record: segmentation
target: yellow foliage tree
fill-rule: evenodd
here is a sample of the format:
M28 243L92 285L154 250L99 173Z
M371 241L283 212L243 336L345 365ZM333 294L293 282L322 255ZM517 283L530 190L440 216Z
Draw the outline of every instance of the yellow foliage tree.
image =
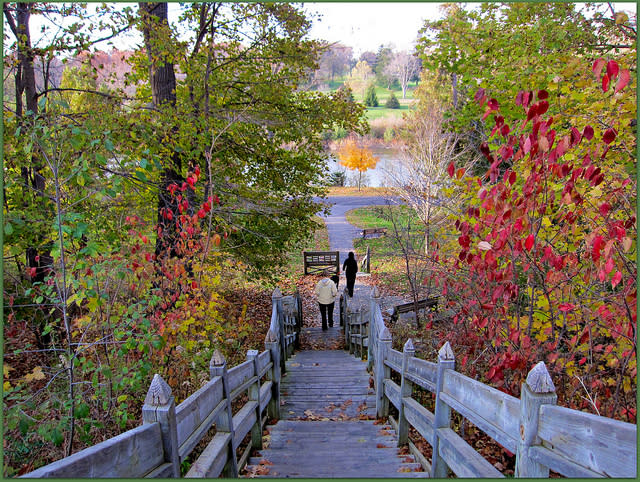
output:
M345 166L346 168L359 171L358 182L358 189L360 192L362 173L369 169L375 168L379 160L367 147L359 147L354 140L347 140L339 150L338 155L341 165Z

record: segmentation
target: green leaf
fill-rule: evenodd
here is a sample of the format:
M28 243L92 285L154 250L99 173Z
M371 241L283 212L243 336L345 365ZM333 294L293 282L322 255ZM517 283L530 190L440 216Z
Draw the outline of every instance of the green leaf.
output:
M109 138L105 139L105 148L109 151L113 151L114 147L114 146L113 142L109 139L107 139Z
M4 234L8 236L12 234L14 231L12 226L10 223L6 223L4 227Z
M75 415L78 419L82 419L85 418L89 415L90 407L85 403L79 403L75 410Z

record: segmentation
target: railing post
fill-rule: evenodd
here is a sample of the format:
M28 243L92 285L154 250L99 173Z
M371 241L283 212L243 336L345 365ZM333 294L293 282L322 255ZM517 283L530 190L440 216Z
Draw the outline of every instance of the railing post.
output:
M444 403L440 396L442 391L445 371L449 369L455 370L455 360L454 355L449 343L447 341L441 348L438 354L435 402L434 427L434 433L432 446L433 452L430 478L446 478L448 473L449 468L439 452L439 445L438 428L450 428L450 407Z
M262 449L262 429L260 403L261 405L260 394L260 378L258 362L258 356L259 352L256 350L247 350L247 360L253 362L254 370L254 374L257 378L256 383L251 385L248 390L248 397L250 401L254 401L257 403L256 412L256 422L251 430L251 446L257 449Z
M180 478L180 461L178 449L177 430L177 425L175 409L175 401L170 387L162 378L159 374L155 374L146 396L142 410L143 424L148 424L158 422L161 430L164 456L164 461L172 463L172 477L176 478Z
M303 251L303 257L304 271L304 275L307 275L308 273L307 256L306 251Z
M370 248L371 247L367 246L366 259L367 260L366 267L366 271L367 273L371 273L370 268Z
M380 294L378 288L374 286L371 293L370 310L369 317L370 317L368 330L369 336L367 351L367 370L371 371L374 366L375 355L377 344L377 337L378 331L375 325L376 321L376 313L379 308Z
M276 286L272 295L272 302L275 309L276 323L279 336L278 336L280 344L280 367L281 373L286 373L286 361L287 357L286 352L286 342L284 328L284 324L282 312L282 294L279 288Z
M345 344L345 350L348 350L351 354L350 339L350 328L351 330L350 324L352 317L352 311L351 313L352 308L351 303L346 300L349 296L345 296L346 306L345 307L345 322L344 326Z
M401 377L400 402L398 424L398 446L408 443L408 422L405 416L404 409L404 397L411 397L413 384L406 378L408 367L409 359L415 355L415 350L411 339L408 339L403 348L403 356Z
M544 363L540 361L529 373L524 384L522 384L520 406L520 438L518 442L516 457L515 477L522 477L549 478L549 468L530 459L528 453L530 447L542 443L537 435L538 429L540 407L545 404L555 405L557 401L557 396L554 385Z
M227 456L228 461L222 473L227 477L238 478L238 468L234 445L235 434L233 424L233 415L232 411L226 361L224 357L220 351L216 349L214 352L210 361L210 375L211 379L218 376L221 377L223 385L223 396L226 401L226 410L219 415L216 420L216 427L219 432L226 432L230 434Z
M296 335L295 348L298 349L300 348L300 340L301 330L303 322L302 305L300 294L297 288L294 297L295 302L296 306Z
M276 419L280 419L280 382L281 378L280 365L280 351L279 349L277 335L270 329L267 333L265 340L265 349L269 351L271 356L272 366L271 370L267 374L268 379L272 381L272 391L271 398L267 410L269 417Z
M385 365L384 362L391 347L392 342L391 335L388 329L385 326L379 336L378 343L378 349L376 354L375 377L376 399L376 412L378 418L387 418L389 414L389 401L385 395L384 390L384 381L390 378L391 374L390 368Z

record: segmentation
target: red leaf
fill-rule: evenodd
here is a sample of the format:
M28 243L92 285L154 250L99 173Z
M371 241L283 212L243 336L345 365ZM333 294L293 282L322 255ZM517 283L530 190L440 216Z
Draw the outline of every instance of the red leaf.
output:
M608 274L611 272L614 266L614 262L613 258L609 258L606 263L605 266L605 273Z
M531 234L526 238L525 243L525 248L528 250L526 251L531 251L532 248L534 244L534 236L535 235Z
M510 127L506 124L502 126L501 131L500 131L502 135L506 137L509 133L510 131Z
M625 69L624 69L620 71L620 74L616 84L614 93L618 93L621 90L629 83L630 79L630 75L629 70Z
M574 304L570 303L562 303L564 304L560 304L558 308L560 312L566 312L573 311L576 307Z
M601 72L606 63L605 59L604 58L600 58L595 61L593 65L592 70L596 76L596 77L600 77Z
M197 213L198 217L200 218L204 218L206 215L206 211L204 209L200 209Z
M483 105L486 100L485 88L480 88L476 93L474 97L474 99L480 104L478 105Z
M538 91L538 99L541 100L547 99L549 96L548 92L545 90L542 90Z
M527 115L527 121L533 119L538 112L538 104L533 104L529 109Z
M608 203L604 202L599 207L599 211L602 216L605 218L611 207Z
M607 92L607 91L609 87L609 76L605 74L602 79L602 88L603 92Z
M509 182L512 186L515 183L517 175L516 174L514 171L512 171L509 176Z
M579 365L583 365L587 360L587 359L588 358L584 357L580 359L578 363Z
M542 115L548 111L549 105L548 101L544 100L539 103L538 104L537 113L538 115Z
M449 167L448 165L447 171L450 177L453 177L455 170L455 168L453 162L450 162Z
M612 60L607 63L607 74L610 79L614 78L618 75L619 71L619 67L616 61Z
M488 107L492 110L497 110L499 109L499 105L497 100L494 98L493 98L488 101Z
M590 125L586 125L583 131L583 136L589 140L591 140L592 139L594 135L594 131L592 127Z
M615 140L617 133L617 131L613 128L611 128L606 130L603 136L603 140L606 144L610 144L611 143Z
M620 271L617 271L613 277L612 282L612 288L615 288L620 282L622 278L622 275Z

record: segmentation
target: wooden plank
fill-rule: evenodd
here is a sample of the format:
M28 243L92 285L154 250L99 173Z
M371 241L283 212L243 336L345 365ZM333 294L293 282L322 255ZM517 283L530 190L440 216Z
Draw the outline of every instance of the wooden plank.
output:
M444 376L442 399L449 406L469 420L503 446L512 452L516 452L519 433L519 400L511 396L463 375L452 370L446 370Z
M637 471L637 448L636 443L637 429L636 425L562 407L545 405L541 407L538 431L539 437L553 446L553 451L574 462L588 469L608 477L636 477Z
M254 370L254 364L252 360L248 360L228 370L229 392L233 392L247 380L251 378L255 375Z
M434 423L434 414L420 404L415 400L411 398L405 398L403 401L405 405L404 412L406 418L410 425L414 427L423 438L433 445Z
M261 385L260 390L260 413L264 412L263 411L270 401L272 397L272 391L273 381L270 380Z
M172 478L173 474L173 465L170 461L161 465L155 469L145 475L144 478Z
M140 426L69 456L21 476L29 478L138 478L143 476L164 463L163 449L160 426L157 422Z
M531 446L528 451L529 458L538 463L545 466L558 473L566 477L577 478L592 478L603 477L603 474L597 473L590 470L567 459L554 451L542 446Z
M231 439L230 433L226 432L221 432L216 434L198 458L192 465L190 469L185 476L187 478L217 478L221 473L228 459L228 451L227 446Z
M208 431L212 425L216 420L220 413L226 409L226 400L221 400L215 408L209 413L200 426L196 427L188 438L181 444L179 442L179 456L181 462L187 457Z
M221 377L216 377L191 395L176 407L176 417L178 437L178 446L182 445L202 423L209 415L214 408L219 404L222 399L223 393L223 386Z
M410 357L408 364L408 369L405 376L413 383L432 392L436 391L437 364L435 363L420 359L415 357Z
M257 420L256 410L257 402L253 401L249 401L239 410L237 414L233 416L233 425L235 434L234 437L234 450L238 447L246 435Z
M245 380L245 381L234 390L230 393L231 400L234 400L240 395L247 390L250 386L258 382L258 377L254 376Z
M258 355L258 363L259 377L262 378L266 372L266 371L270 369L272 365L270 351L266 350Z
M505 476L485 459L460 437L451 428L441 428L437 430L439 441L439 451L440 455L458 478L502 478Z
M384 379L384 392L387 397L397 409L400 405L400 387L396 383L389 379Z
M399 373L402 371L402 353L396 350L392 349L388 351L387 356L384 363L395 371Z

